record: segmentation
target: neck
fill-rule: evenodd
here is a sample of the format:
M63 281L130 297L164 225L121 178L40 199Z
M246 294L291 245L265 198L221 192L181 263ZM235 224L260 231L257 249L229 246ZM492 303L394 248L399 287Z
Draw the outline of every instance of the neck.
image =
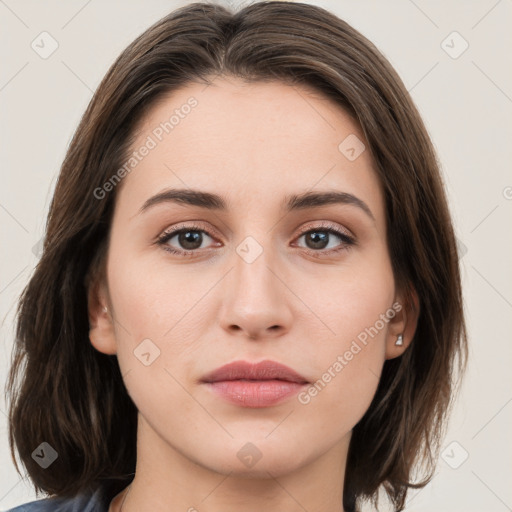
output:
M265 510L285 512L343 512L342 500L346 458L348 451L349 435L327 452L311 460L305 460L298 464L302 454L294 454L295 463L282 468L277 464L270 465L258 464L260 470L252 474L240 473L235 469L223 468L220 472L187 457L178 449L170 446L155 433L139 414L136 473L132 484L112 501L112 512L132 512L138 510L204 512L243 512L257 510Z

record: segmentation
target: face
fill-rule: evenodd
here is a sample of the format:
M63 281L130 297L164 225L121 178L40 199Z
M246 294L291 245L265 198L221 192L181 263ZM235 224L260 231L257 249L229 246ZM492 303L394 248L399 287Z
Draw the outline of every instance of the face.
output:
M224 473L281 475L311 463L327 453L342 453L348 446L351 430L367 410L376 390L384 359L399 356L407 345L407 334L401 347L394 345L398 334L404 333L404 310L395 284L386 242L385 206L382 191L362 131L342 108L315 91L278 82L249 84L234 78L218 78L209 86L190 84L156 103L141 122L132 150L137 152L117 192L104 282L90 299L91 341L98 351L117 354L126 387L139 412L147 442L158 443L160 453L177 454L205 468ZM235 367L216 374L215 370L235 361Z

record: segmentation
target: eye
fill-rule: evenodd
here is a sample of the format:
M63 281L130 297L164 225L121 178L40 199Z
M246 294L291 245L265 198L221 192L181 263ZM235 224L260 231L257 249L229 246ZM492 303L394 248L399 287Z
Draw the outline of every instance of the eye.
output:
M212 238L202 226L194 225L187 225L178 228L174 228L165 232L158 238L157 243L163 246L164 249L174 254L186 255L190 255L199 250L197 249L205 249L202 246L205 239L204 233L206 234L206 238ZM169 243L175 238L175 246Z
M315 227L304 232L299 236L299 240L304 237L305 240L307 252L317 257L331 254L343 250L347 250L356 243L354 238L344 231L332 224L328 223L329 224ZM337 238L338 243L335 242Z

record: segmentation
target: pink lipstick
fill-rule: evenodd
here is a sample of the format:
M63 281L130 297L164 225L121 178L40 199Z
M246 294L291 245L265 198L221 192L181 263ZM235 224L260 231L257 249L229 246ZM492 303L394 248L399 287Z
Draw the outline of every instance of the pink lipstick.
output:
M274 361L266 360L255 364L244 361L234 361L215 370L204 377L201 381L207 385L210 390L225 399L239 406L257 408L272 406L299 392L303 387L309 383L305 378L290 368Z

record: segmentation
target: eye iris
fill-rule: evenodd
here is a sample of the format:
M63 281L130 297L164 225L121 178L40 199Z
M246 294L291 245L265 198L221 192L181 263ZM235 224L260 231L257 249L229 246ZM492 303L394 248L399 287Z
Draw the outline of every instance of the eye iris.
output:
M313 246L312 248L318 249L322 249L325 248L328 243L329 234L326 232L318 232L314 231L316 232L311 232L305 236L307 241L308 239L312 240Z
M198 231L187 231L179 233L178 238L180 245L187 250L191 250L196 249L200 247L202 242L202 234Z

